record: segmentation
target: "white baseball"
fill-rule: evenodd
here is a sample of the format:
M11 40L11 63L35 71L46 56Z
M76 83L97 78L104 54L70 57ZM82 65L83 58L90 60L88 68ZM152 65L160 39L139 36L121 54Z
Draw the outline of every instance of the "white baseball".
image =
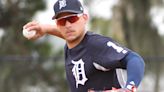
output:
M36 31L34 30L28 31L30 30L24 29L23 28L23 33L24 37L25 37L29 39L36 35Z

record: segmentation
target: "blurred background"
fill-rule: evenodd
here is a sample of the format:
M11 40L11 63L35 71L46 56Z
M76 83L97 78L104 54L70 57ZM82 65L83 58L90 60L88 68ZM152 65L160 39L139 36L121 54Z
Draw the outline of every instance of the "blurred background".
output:
M50 35L47 35L39 39L34 41L30 41L23 37L22 33L22 29L23 25L30 21L35 20L39 21L41 23L48 23L52 24L55 22L50 18L54 15L53 9L53 5L56 0L0 0L0 92L68 92L68 89L66 81L64 66L64 57L63 50L65 42L61 39ZM139 87L138 92L164 92L164 71L163 73L164 65L164 0L85 0L81 0L87 8L90 15L90 20L87 26L87 29L94 32L107 36L111 37L123 45L137 52L144 58L146 65L145 75L143 81Z

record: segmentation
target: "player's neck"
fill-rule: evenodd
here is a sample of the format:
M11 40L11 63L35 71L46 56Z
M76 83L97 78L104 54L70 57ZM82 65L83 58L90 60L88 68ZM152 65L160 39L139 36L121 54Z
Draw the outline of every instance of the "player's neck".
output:
M86 33L86 31L84 31L82 35L76 39L72 41L67 41L67 45L69 49L71 49L75 47L80 44L82 40L83 40Z

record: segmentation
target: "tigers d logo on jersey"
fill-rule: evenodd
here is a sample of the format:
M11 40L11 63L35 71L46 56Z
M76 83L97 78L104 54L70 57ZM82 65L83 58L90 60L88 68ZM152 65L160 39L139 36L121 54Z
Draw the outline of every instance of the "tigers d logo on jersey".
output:
M82 59L78 60L80 61L73 61L72 59L72 62L74 65L72 69L72 71L76 81L76 87L77 89L79 84L84 85L87 80L88 80L86 76L84 67L84 63Z

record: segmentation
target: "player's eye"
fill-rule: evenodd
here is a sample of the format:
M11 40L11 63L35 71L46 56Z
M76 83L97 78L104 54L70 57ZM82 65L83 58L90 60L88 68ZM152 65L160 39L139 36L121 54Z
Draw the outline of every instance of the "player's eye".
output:
M64 26L65 26L66 22L67 21L71 23L74 23L79 20L80 15L78 14L72 14L74 15L66 16L62 18L57 19L57 25Z

